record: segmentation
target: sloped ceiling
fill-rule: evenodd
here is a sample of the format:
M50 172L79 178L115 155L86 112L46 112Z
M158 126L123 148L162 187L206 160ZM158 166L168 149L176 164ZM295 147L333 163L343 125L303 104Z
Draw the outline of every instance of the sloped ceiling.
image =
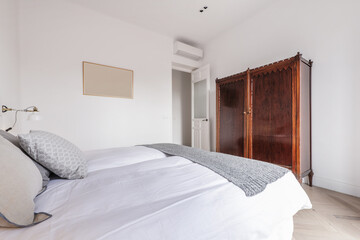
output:
M218 35L240 23L268 6L278 0L67 0L110 16L148 29L197 46L204 44ZM201 13L198 11L205 6L209 7Z

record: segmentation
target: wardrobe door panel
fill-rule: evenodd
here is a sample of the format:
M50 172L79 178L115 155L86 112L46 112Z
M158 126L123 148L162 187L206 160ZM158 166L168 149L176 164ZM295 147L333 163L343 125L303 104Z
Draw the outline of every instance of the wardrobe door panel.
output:
M291 167L292 163L292 71L290 67L284 70L263 74L259 74L251 77L253 86L252 97L252 158Z
M245 93L246 79L243 78L229 83L224 83L219 85L220 103L220 107L219 112L220 116L219 123L219 147L218 151L229 154L240 156L244 156L244 107Z

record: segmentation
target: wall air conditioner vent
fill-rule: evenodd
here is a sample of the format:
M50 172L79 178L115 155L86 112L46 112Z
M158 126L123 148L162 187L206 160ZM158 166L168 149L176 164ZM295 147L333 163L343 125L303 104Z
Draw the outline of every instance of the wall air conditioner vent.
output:
M177 40L174 44L174 54L182 56L188 58L196 60L203 58L203 50L183 43L178 41Z

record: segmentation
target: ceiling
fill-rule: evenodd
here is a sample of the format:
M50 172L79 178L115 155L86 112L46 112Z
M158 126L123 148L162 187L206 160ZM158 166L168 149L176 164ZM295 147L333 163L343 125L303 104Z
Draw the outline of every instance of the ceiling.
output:
M175 39L197 46L204 44L223 32L231 28L255 14L262 9L265 8L277 0L67 0L69 1L130 23L132 23L156 32L167 35ZM203 13L198 12L205 6L209 7Z

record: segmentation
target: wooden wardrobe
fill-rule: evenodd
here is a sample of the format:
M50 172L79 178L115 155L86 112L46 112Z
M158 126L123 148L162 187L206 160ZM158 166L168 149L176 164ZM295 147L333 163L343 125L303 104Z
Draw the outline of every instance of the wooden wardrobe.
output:
M305 176L309 176L309 185L312 185L311 146L311 73L312 61L304 60L300 53L291 58L253 69L220 79L216 79L217 95L217 141L216 150L220 152L277 164L292 170L299 181Z

